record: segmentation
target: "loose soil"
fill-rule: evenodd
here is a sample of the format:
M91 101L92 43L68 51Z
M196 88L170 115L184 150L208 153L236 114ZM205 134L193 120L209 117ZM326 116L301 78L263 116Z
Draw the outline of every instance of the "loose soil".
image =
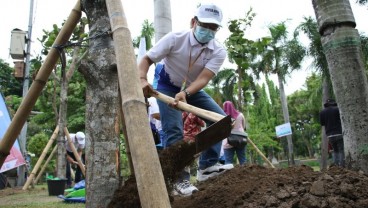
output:
M237 166L221 175L200 183L195 184L200 191L188 197L169 196L173 208L198 208L209 207L213 208L236 207L263 207L302 208L348 208L352 207L360 208L364 208L368 207L368 176L360 172L352 171L334 166L323 172L315 171L310 167L306 166L301 166L286 168L277 168L273 169L254 165L250 166ZM184 160L183 155L188 155L193 154L193 144L181 143L160 153L160 159L169 194L172 189L171 183L177 178L177 173L193 161ZM117 190L109 206L110 207L140 207L140 203L136 184L134 176L126 181L124 185Z
M258 166L238 166L233 169L217 177L204 182L197 185L200 191L187 198L173 198L172 207L182 208L189 207L193 208L206 207L216 208L225 207L276 207L289 208L293 207L308 208L325 208L329 207L333 208L354 207L368 207L368 177L362 174L333 166L324 172L316 172L311 168L307 166L302 166L283 169L271 169Z

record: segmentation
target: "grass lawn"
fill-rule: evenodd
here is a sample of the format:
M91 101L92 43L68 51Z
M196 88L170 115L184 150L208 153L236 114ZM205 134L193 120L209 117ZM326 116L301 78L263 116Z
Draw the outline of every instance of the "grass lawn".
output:
M61 199L54 196L49 196L47 185L38 185L34 187L36 188L31 188L25 191L21 187L11 188L7 188L0 191L0 207L3 208L28 207L26 208L56 208L54 207L62 208L66 208L71 207L80 208L85 207L85 203L66 203Z

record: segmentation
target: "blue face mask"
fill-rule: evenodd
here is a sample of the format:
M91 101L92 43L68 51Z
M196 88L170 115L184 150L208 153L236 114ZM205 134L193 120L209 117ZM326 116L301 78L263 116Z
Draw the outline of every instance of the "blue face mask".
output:
M199 41L201 43L207 43L211 40L214 39L215 35L215 31L202 27L197 25L194 31L194 35L198 42Z

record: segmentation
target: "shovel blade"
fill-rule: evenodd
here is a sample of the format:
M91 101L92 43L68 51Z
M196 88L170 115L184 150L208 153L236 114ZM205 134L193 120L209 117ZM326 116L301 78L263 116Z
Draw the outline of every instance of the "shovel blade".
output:
M196 149L196 153L202 152L202 151L207 149L217 143L228 137L230 135L232 127L232 123L231 116L227 116L213 124L195 136Z

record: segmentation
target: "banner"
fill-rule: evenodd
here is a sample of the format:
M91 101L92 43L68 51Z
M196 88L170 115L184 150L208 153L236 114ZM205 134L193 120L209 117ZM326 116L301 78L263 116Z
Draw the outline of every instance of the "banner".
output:
M276 135L278 138L281 137L289 135L293 134L292 133L291 126L289 122L275 127L276 129Z
M0 173L7 171L25 164L25 160L20 150L20 148L18 140L17 139L14 143L13 147L11 148L10 153L5 160L0 170ZM11 121L10 116L3 97L1 93L0 95L0 139L1 141L3 137L7 130L9 126Z

